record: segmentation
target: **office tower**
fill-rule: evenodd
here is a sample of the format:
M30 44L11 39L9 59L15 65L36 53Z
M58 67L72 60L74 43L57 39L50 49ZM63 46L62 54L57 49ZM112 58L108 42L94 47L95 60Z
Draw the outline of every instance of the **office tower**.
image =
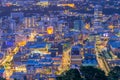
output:
M44 31L45 33L45 29L44 25L45 27L44 21L40 21L39 24L39 29L40 27L39 31L43 33Z
M93 23L94 29L102 28L102 15L103 17L102 12L102 6L98 5L97 4L94 8L94 25Z
M35 17L25 17L24 22L26 28L31 27L35 27Z
M84 22L81 20L75 20L74 23L74 30L78 30L78 31L82 29L84 26Z
M15 32L17 27L15 26L17 25L15 21L16 20L11 20L10 26L13 33L14 32Z
M71 65L79 65L77 66L81 65L82 55L81 56L82 49L82 45L75 45L77 46L73 46L71 52Z

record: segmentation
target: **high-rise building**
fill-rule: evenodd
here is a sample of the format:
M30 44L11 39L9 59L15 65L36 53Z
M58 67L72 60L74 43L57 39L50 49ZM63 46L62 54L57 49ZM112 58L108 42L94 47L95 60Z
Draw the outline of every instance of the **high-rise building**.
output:
M24 22L26 28L31 27L35 27L35 17L25 17Z
M14 31L15 33L17 26L16 28L16 24L15 20L11 20L10 26L13 33Z
M71 50L71 65L79 65L77 66L81 65L82 57L81 53L82 51L82 45L75 45L77 46L73 46Z
M94 8L94 25L93 23L94 29L97 29L102 27L102 15L103 17L102 10L102 6L100 5L96 5Z
M74 30L78 30L78 31L82 29L84 26L84 22L81 20L75 20L74 23Z

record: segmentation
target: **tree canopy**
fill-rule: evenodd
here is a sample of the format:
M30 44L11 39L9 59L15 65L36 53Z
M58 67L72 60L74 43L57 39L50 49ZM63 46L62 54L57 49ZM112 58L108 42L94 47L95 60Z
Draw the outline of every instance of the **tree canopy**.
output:
M105 72L100 69L90 66L86 66L88 67L80 67L80 72L81 70L82 76L83 76L85 80L107 80L107 78L105 74Z
M108 76L108 80L120 80L120 67L118 66L114 67L109 73Z
M56 77L56 80L120 80L120 67L118 66L115 67L111 69L111 70L108 74L108 76L105 75L105 72L98 68L90 66L86 66L86 67L81 66L79 70L77 69L71 69L63 73L59 76Z
M7 80L5 78L1 77L0 76L0 80Z
M58 80L82 80L82 79L78 70L76 69L71 69L65 72L61 75L56 78Z

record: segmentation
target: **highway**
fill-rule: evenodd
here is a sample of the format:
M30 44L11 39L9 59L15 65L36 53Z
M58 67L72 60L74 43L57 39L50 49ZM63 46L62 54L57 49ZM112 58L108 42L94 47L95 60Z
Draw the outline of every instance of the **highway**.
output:
M1 66L2 64L3 66L7 63L5 62L11 62L13 58L14 55L19 51L19 47L15 47L11 52L10 54L5 57L5 59L1 62Z
M13 74L14 70L12 66L13 65L12 61L15 54L19 51L21 45L22 46L24 45L22 44L18 46L17 44L16 47L11 51L9 55L5 56L5 57L2 61L0 65L5 67L5 72L6 76L5 74L6 80L11 80L9 79L12 74ZM20 44L19 42L18 44Z
M58 67L59 71L57 71L57 75L59 75L63 72L69 69L70 67L70 54L69 54L71 50L71 48L68 49L63 52L62 58L61 65Z
M5 73L6 75L5 76L7 80L9 80L10 76L12 75L14 70L12 68L12 63L11 63L15 54L18 52L20 47L19 48L18 46L14 48L9 55L7 55L1 63L1 65L5 67Z
M99 67L104 71L105 71L106 75L107 75L110 70L106 61L103 57L97 55L97 59Z
M107 44L107 41L102 42L98 41L96 41L96 44L100 43L99 44L103 43L105 45L96 45L95 49L96 53L96 55L99 67L104 71L105 71L106 75L107 75L110 70L108 65L104 57L102 56L100 56L102 49L104 49Z

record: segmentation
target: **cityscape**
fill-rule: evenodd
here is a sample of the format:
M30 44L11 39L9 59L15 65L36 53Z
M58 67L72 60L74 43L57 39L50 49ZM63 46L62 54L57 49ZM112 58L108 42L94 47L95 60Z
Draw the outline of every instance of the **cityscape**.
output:
M120 0L0 0L0 80L120 80Z

